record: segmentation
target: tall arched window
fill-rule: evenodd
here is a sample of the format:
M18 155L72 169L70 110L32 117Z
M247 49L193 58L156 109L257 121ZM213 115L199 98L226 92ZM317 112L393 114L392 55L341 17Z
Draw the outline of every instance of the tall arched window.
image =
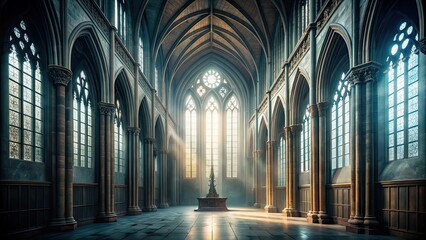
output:
M226 109L226 146L227 168L227 172L226 176L229 178L236 178L237 174L239 145L238 132L238 126L239 106L236 98L233 95L228 102Z
M116 0L115 3L115 25L117 29L118 33L121 37L124 43L125 41L126 43L127 32L126 27L126 17L125 4L125 0Z
M82 70L77 76L73 84L74 93L73 108L74 149L74 166L86 167L91 168L92 166L92 156L93 152L92 147L93 144L92 139L92 117L91 100L89 88L85 72Z
M21 21L19 25L15 26L13 34L10 35L9 72L9 158L14 159L20 159L39 162L43 162L43 139L42 96L42 81L40 71L40 56L31 38L25 22Z
M302 0L299 2L298 15L298 36L300 37L309 24L309 1L307 0Z
M416 46L418 39L418 35L416 29L406 22L402 22L398 27L394 36L387 60L388 71L387 72L387 82L388 90L387 94L388 112L388 161L413 157L418 157L418 81L419 77L418 68L418 50Z
M310 120L309 111L307 107L304 115L300 140L300 166L301 172L304 172L309 171L310 167Z
M213 163L213 167L215 176L218 176L219 149L218 144L219 146L219 107L217 101L211 96L207 103L206 108L206 119L205 123L206 131L205 137L206 135L206 177L209 177L211 169Z
M332 108L331 117L332 128L331 137L332 144L331 145L331 161L332 169L340 168L346 166L350 166L349 151L349 128L350 130L349 102L350 86L346 80L345 82L345 75L346 74L342 73L337 89L334 96L334 100Z
M185 165L185 178L195 178L197 175L197 118L196 107L194 102L191 96L188 96L186 101L185 120L185 143L186 149L185 147L186 152Z
M157 93L158 95L159 88L159 84L158 73L158 69L159 68L155 67L155 73L154 78L155 82L154 84L156 91L157 89Z
M143 38L139 38L139 60L140 66L139 66L141 71L143 72L144 66L144 47L142 39Z
M285 186L286 170L286 156L285 141L283 136L282 135L279 139L278 152L278 186L281 187Z
M114 119L114 142L115 164L115 172L125 173L124 172L124 166L125 168L124 160L124 156L123 131L123 127L122 114L120 101L119 101L117 97L116 102L116 109Z

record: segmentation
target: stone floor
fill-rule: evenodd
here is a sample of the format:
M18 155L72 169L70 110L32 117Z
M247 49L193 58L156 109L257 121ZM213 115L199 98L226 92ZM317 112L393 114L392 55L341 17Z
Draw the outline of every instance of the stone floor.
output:
M74 231L62 233L53 233L40 235L35 239L171 239L175 240L184 239L277 239L325 239L336 240L343 239L347 240L352 239L399 239L395 237L376 235L375 236L361 235L346 232L344 226L336 225L329 225L307 224L305 218L294 218L286 219L280 214L266 214L261 209L247 208L232 208L227 212L194 212L194 207L174 207L167 209L160 209L156 212L147 213L137 216L127 216L119 217L117 223L102 224L91 224L79 227Z

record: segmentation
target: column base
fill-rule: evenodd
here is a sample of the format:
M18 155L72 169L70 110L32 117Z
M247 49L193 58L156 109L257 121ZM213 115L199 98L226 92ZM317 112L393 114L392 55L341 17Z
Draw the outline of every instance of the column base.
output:
M254 206L256 208L261 208L261 204L259 203L254 203L253 207Z
M130 206L132 207L128 207L127 215L133 216L134 215L140 215L142 212L140 208L138 207L140 206Z
M320 211L318 214L318 220L320 224L332 224L333 222L331 218L330 218L326 212L324 212Z
M169 208L169 204L167 203L163 203L159 205L159 208L165 209L163 208Z
M265 212L270 213L275 213L277 212L277 208L275 206L271 205L268 205L264 207Z
M101 213L97 216L96 221L98 223L108 223L115 222L117 221L117 217L115 213L113 212L109 213Z
M307 218L306 218L308 223L319 223L319 218L317 212L309 211L308 215L307 213Z
M289 217L297 217L299 216L299 212L295 209L291 208L284 208L286 209L282 210L282 214L283 212L284 216Z
M142 209L143 212L156 212L157 210L157 206L155 205L150 205L152 206L147 206Z
M52 219L52 220L48 227L48 230L52 232L58 232L75 230L77 227L77 223L72 217L72 221L71 222L71 218L67 219L63 218L54 218L56 219Z

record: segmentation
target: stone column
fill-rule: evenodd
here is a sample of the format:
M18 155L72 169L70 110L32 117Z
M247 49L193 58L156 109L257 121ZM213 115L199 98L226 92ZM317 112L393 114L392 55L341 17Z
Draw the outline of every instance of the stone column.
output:
M307 221L313 223L319 223L318 219L319 191L319 187L318 168L319 162L318 155L319 149L318 140L319 142L318 133L318 110L316 105L309 105L311 134L310 149L311 147L310 162L310 210L307 215Z
M351 69L349 73L349 79L351 86L351 104L352 102L351 110L353 110L353 117L354 123L353 130L355 131L351 136L356 140L351 143L355 145L351 154L355 157L351 163L351 215L348 221L350 225L346 230L358 232L358 229L362 226L364 219L363 212L364 184L364 164L363 151L364 151L362 142L363 140L363 135L361 126L362 124L362 74L359 66L358 66Z
M320 146L319 151L319 162L318 169L319 167L318 175L319 185L318 192L319 198L318 213L318 217L319 223L323 224L327 223L331 223L331 219L328 216L326 212L326 188L328 172L327 150L329 147L327 140L327 132L328 134L327 128L329 104L328 102L321 102L317 104L319 120L319 140L318 145Z
M164 150L160 150L157 157L159 157L160 167L160 185L159 183L160 191L160 204L159 208L169 208L169 205L167 201L167 191L168 193L167 182L168 177L167 170L167 151L163 149Z
M277 212L277 208L274 206L275 192L275 175L273 170L277 168L274 168L275 151L276 143L275 141L267 141L266 160L266 206L264 207L265 211L269 213L273 213Z
M297 144L301 130L302 130L302 125L296 124L285 128L286 132L287 140L286 144L287 164L288 173L287 182L288 193L286 203L287 207L283 210L286 217L296 217L300 215L296 208L297 184Z
M54 204L52 216L53 217L50 223L49 228L54 231L74 230L76 228L77 224L73 217L73 204L72 200L73 196L72 185L73 176L72 171L73 162L72 159L66 159L66 110L65 106L66 98L66 94L65 89L71 79L72 74L71 70L61 66L55 65L49 65L49 76L56 87L56 140L55 169L54 179L53 180L55 189Z
M145 198L143 211L146 212L150 212L157 211L157 208L155 204L155 192L154 179L155 175L154 162L154 157L153 153L154 149L153 146L155 139L151 138L145 138L144 145L145 143L145 149L144 153L146 161L145 160L144 175L144 182L145 182L144 186Z
M364 79L363 79L365 86L365 157L365 214L364 221L365 231L368 233L376 233L378 226L378 222L375 216L374 203L375 181L374 177L375 167L375 144L374 137L376 133L376 129L375 128L376 124L374 120L376 119L375 115L377 114L375 110L376 102L375 98L376 88L376 73L380 70L380 66L378 63L370 62L364 69Z
M128 208L127 215L137 215L141 214L141 210L138 204L139 178L138 174L139 170L138 157L138 149L139 135L140 129L136 127L127 127L128 135L128 151L129 155L128 168L129 175L128 179L128 185L129 185L128 189L129 204Z
M259 149L254 151L254 190L253 188L254 194L254 207L259 208L261 207L259 194L260 192L261 187L259 183L259 172L258 174L259 168L259 160L261 152Z
M100 192L100 207L97 222L116 222L116 215L114 211L114 181L113 183L114 177L114 163L114 159L112 156L113 141L112 126L113 116L115 108L114 104L103 102L98 103L100 122Z

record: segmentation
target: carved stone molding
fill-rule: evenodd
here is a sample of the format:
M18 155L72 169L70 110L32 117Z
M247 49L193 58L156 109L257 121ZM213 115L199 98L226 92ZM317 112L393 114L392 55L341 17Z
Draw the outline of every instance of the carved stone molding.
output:
M62 66L56 65L50 65L48 66L49 72L49 78L53 81L55 85L60 85L67 86L71 79L72 75L72 71Z
M317 35L320 33L323 28L335 11L342 1L343 0L331 0L330 2L329 0L323 11L321 11L317 19L316 25L317 31Z
M362 83L364 83L374 81L372 82L377 81L377 72L381 69L381 65L379 63L373 62L367 62L369 63L362 64L354 67L349 71L348 78L349 81L352 86Z
M320 117L328 115L327 114L327 112L329 108L330 104L329 102L319 102L321 103L317 103L318 114Z
M288 127L292 128L291 129L291 132L294 134L296 134L303 130L302 124L295 124Z
M313 118L317 116L318 116L318 110L317 105L309 105L308 108L309 114L310 112L310 117Z
M101 102L99 102L98 105L99 112L104 115L110 115L114 113L115 109L115 105L111 103Z
M127 131L131 134L138 135L140 132L140 128L136 127L127 127Z
M154 140L156 139L147 137L145 138L144 139L144 143L147 144L152 144L156 141Z
M83 9L85 9L88 13L88 14L94 21L99 27L103 33L107 36L109 35L109 31L111 26L109 22L105 16L102 11L93 0L79 0L79 3L84 6Z

